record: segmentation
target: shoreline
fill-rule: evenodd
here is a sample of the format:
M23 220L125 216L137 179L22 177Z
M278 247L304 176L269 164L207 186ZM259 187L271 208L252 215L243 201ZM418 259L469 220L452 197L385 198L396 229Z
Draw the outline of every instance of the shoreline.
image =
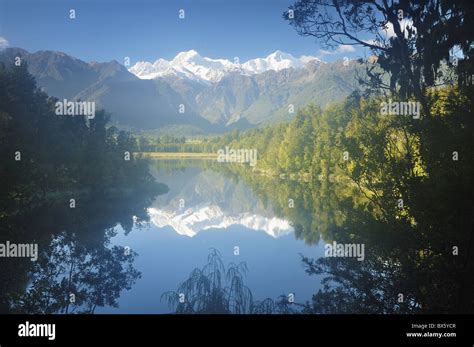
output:
M163 159L217 159L218 155L217 153L205 153L183 152L134 152L133 155L136 156L140 156L144 158Z

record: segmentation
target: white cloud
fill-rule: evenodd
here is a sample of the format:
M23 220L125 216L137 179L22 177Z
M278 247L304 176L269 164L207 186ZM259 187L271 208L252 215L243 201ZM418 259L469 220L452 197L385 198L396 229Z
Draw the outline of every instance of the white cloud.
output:
M355 50L354 46L350 45L339 45L338 50L337 48L338 53L346 53L355 52Z
M0 50L3 49L7 48L9 45L9 43L7 39L3 37L0 36Z
M342 44L338 46L338 48L332 51L324 50L319 50L320 54L323 55L333 55L337 54L350 53L355 52L355 49L353 45L342 45Z

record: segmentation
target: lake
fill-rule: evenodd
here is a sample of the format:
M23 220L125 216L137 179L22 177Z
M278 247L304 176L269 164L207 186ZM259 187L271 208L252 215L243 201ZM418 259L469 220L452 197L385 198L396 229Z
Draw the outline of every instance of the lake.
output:
M35 256L1 259L0 284L0 311L11 313L352 313L403 313L460 311L471 294L468 289L472 280L471 261L461 251L471 247L471 239L465 230L454 225L424 233L420 225L431 223L433 218L425 218L422 210L416 226L409 220L388 219L376 209L370 210L353 184L342 177L326 180L269 177L243 164L222 163L206 159L156 159L149 162L150 177L155 183L146 189L136 190L126 187L101 192L100 185L92 197L81 191L56 194L54 200L34 204L2 220L0 244L18 247L10 249L37 250ZM73 209L70 203L70 195L76 198ZM445 237L447 232L451 235L448 243ZM453 208L444 215L457 212ZM441 219L438 225L447 225Z
M117 233L111 240L111 244L129 247L138 253L134 266L142 273L142 278L129 290L121 295L118 308L103 307L95 312L102 313L165 313L170 311L166 302L160 299L162 293L176 289L179 283L183 282L194 268L204 266L211 248L219 251L225 264L245 262L248 268L244 283L252 290L254 299L259 300L293 294L296 302L310 300L313 293L317 291L320 285L318 277L306 275L301 262L301 256L322 257L324 250L322 244L308 245L303 241L295 238L293 228L288 220L277 217L272 210L271 203L265 206L262 202L242 180L236 182L222 173L202 165L200 161L187 161L186 167L173 167L173 160L167 168L157 168L152 165L152 173L158 182L166 184L169 188L169 193L157 196L147 209L151 220L144 226L134 226L132 232L126 233L118 224Z

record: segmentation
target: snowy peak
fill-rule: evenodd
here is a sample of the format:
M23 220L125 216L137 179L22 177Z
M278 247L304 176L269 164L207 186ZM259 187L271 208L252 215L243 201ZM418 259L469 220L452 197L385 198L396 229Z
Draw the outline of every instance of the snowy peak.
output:
M257 231L262 231L274 238L290 234L294 230L288 221L274 217L271 218L251 213L243 213L235 215L227 215L216 205L204 205L190 208L180 212L163 210L164 209L149 208L148 211L152 223L158 227L170 226L179 234L184 236L193 237L201 231L211 229L225 229L233 225L241 225L249 229Z
M289 68L300 68L304 66L304 63L300 60L294 57L290 54L285 53L278 50L273 53L269 55L265 58L259 58L250 60L242 65L243 69L248 73L255 74L262 73L270 70L277 71Z
M153 63L140 61L128 70L141 79L152 79L167 76L176 76L190 79L206 83L218 82L225 76L230 73L238 73L244 75L252 75L262 73L270 70L277 71L290 68L301 68L311 61L321 62L318 58L311 56L304 56L296 58L290 54L278 50L269 55L265 58L258 58L250 60L242 64L237 64L225 59L213 59L206 57L202 57L196 50L189 50L178 54L170 61L160 58Z
M210 82L214 82L218 81L227 73L239 69L236 65L225 59L212 59L205 57L201 57L194 49L189 51L179 53L170 63L171 68L191 79L202 80Z
M192 60L194 59L192 58L200 58L200 56L198 52L194 50L190 50L185 52L180 52L173 60L173 62L188 62Z

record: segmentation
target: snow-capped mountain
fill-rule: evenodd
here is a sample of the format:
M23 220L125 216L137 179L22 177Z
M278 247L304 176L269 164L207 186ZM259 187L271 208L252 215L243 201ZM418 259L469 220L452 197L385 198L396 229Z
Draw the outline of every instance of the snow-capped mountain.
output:
M229 227L233 225L241 225L247 228L258 231L262 231L274 238L289 234L294 231L288 221L276 217L270 218L256 214L248 213L243 213L235 215L227 215L216 205L205 205L203 206L198 206L181 211L168 211L156 208L149 208L148 211L152 223L158 227L170 226L179 234L185 236L192 237L201 231L214 228L221 229Z
M169 61L163 59L159 59L153 63L147 62L139 62L128 70L141 79L153 79L158 77L174 75L180 77L184 77L195 80L201 80L213 82L218 81L227 73L234 71L239 71L238 65L234 64L227 60L223 59L211 59L206 57L202 57L194 50L179 53L173 60Z
M259 74L270 70L277 71L290 68L303 68L309 61L321 62L318 58L311 56L303 56L297 59L290 54L278 50L264 58L258 58L250 60L242 64L232 62L226 59L213 59L206 57L202 57L194 50L179 53L175 58L170 61L163 59L159 59L153 63L141 61L136 64L128 70L141 79L154 79L158 77L171 76L185 77L194 80L204 82L218 82L225 76L231 73L236 73L244 75L250 75Z
M224 59L213 59L202 57L195 51L182 52L171 60L159 59L153 63L141 62L129 69L115 61L98 63L82 61L63 52L41 51L31 53L20 48L9 47L0 52L0 62L9 65L20 54L28 64L28 70L35 78L39 87L52 96L62 99L77 99L94 101L98 107L105 108L113 115L114 125L132 127L139 129L154 129L177 126L191 134L217 133L234 129L244 129L271 122L289 121L296 113L289 113L288 105L293 103L295 111L311 103L322 107L342 99L359 88L358 79L366 72L363 64L353 60L347 67L342 60L325 63L312 56L303 56L296 58L292 55L277 51L264 58L253 59L240 64ZM180 105L185 105L185 113L180 113Z
M278 71L289 68L299 68L303 67L305 63L301 60L294 57L290 54L285 53L278 50L273 53L269 55L265 58L259 58L250 60L242 65L242 69L247 73L252 74L256 74L265 72L271 70ZM316 60L318 58L312 57Z

